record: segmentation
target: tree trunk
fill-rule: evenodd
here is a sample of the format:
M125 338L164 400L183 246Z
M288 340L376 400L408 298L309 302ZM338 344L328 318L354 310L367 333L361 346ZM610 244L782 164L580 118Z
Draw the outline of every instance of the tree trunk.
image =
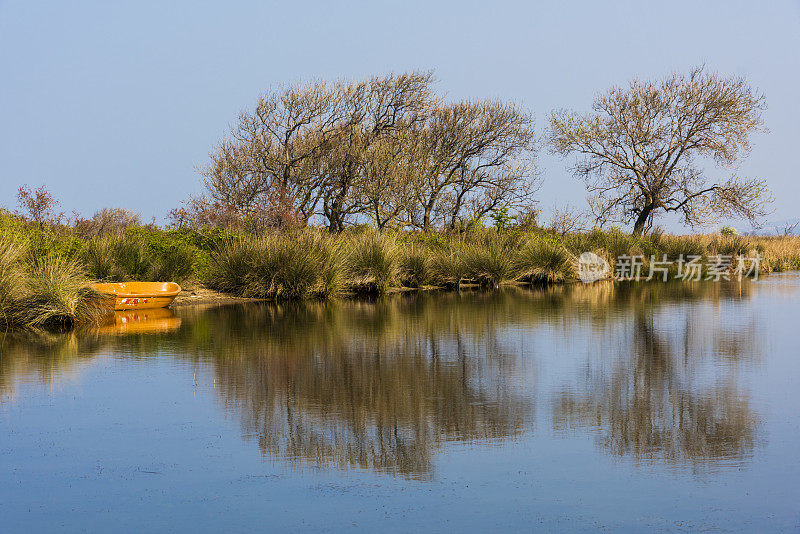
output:
M430 224L431 212L432 210L430 206L426 206L425 211L424 209L423 224L423 231L427 233L430 229Z
M649 206L645 206L640 213L635 222L633 230L633 235L638 237L642 235L646 224L649 218L653 211L653 207Z

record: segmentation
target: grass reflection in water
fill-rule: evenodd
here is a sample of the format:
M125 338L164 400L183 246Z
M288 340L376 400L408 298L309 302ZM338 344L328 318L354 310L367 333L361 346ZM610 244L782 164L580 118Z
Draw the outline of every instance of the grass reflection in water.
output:
M146 358L166 354L193 362L212 373L216 392L225 409L240 419L244 435L255 436L264 455L298 464L360 468L424 478L431 475L435 454L448 442L498 442L533 431L536 399L546 399L556 434L589 431L597 435L600 448L616 455L674 463L707 464L747 458L757 442L758 419L737 379L737 367L756 356L756 330L699 316L703 306L735 305L749 298L752 285L698 284L599 284L565 286L533 291L514 288L496 292L398 296L372 301L333 301L284 305L263 304L178 310L180 325L176 330L153 333L125 322L129 335L105 335L98 329L36 339L6 336L0 368L0 392L12 399L19 376L34 376L43 381L54 380L69 366L107 351L128 358ZM530 362L566 358L569 343L520 343L520 336L536 341L541 331L566 339L582 339L592 348L585 375L569 384L550 384L530 372Z

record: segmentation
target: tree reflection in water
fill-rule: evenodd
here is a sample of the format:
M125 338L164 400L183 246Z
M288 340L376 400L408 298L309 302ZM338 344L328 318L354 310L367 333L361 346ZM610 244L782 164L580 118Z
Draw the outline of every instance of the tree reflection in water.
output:
M599 446L615 455L632 457L638 461L662 460L674 464L715 466L725 463L739 464L751 456L756 440L758 420L750 405L748 394L738 385L737 368L758 356L757 330L751 317L728 324L720 320L719 309L699 310L688 305L665 313L657 308L643 306L634 308L626 319L617 323L613 332L597 340L601 347L587 365L587 380L576 387L565 389L553 399L553 423L557 432L586 428L597 432Z
M637 458L697 464L743 459L753 452L759 421L737 379L737 369L755 354L758 345L752 324L726 326L712 316L696 316L704 310L747 299L750 285L699 284L571 285L533 291L513 288L498 292L398 296L375 301L336 301L290 305L262 304L177 310L182 322L176 331L107 336L98 331L73 333L34 344L29 336L0 338L0 393L11 399L19 377L37 376L43 383L57 380L59 371L104 352L128 359L145 359L160 355L189 362L202 374L207 371L224 408L241 421L243 435L255 437L264 455L297 464L362 468L424 478L431 475L434 455L447 442L498 442L532 430L534 403L541 378L530 374L532 360L564 360L567 345L557 342L551 346L552 354L532 354L530 347L542 348L540 329L587 342L593 354L587 363L587 378L553 396L553 425L558 432L573 430L596 432L603 451Z
M469 313L457 299L449 305L421 305L414 299L394 299L371 303L326 303L279 307L268 306L243 308L241 317L224 316L233 323L222 329L224 338L215 337L202 350L211 353L217 387L226 407L241 417L244 433L257 435L262 452L298 463L364 468L416 477L428 476L431 471L433 454L446 441L496 440L520 433L532 412L532 403L509 388L515 357L499 338L496 315Z

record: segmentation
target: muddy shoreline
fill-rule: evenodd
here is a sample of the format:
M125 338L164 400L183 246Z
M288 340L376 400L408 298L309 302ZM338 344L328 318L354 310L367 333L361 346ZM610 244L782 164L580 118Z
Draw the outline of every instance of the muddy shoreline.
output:
M256 302L272 302L272 299L260 298L250 298L240 297L206 288L201 286L185 288L174 300L170 307L180 307L200 305L226 304ZM421 292L441 292L479 290L483 289L492 290L478 284L470 283L462 283L457 289L437 286L424 286L416 288L404 287L392 287L386 291L385 295ZM343 291L339 295L346 298L356 298L363 297L367 298L371 296L353 291ZM502 286L532 287L529 282L505 282ZM563 281L552 285L565 285L574 281Z
M185 289L177 296L170 307L178 307L198 305L221 304L227 304L245 302L260 302L265 300L263 299L238 297L233 295L223 293L202 287L195 287Z

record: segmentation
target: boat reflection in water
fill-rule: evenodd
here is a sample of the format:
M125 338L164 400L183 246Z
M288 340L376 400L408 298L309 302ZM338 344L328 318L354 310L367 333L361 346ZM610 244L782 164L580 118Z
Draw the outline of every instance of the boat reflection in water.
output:
M61 382L74 380L102 354L120 354L120 349L135 347L142 341L173 333L180 328L182 320L166 307L152 309L109 312L98 324L88 325L76 330L65 332L30 331L0 332L0 402L15 398L19 382L34 382L54 388ZM157 345L147 345L145 350L151 352Z
M164 333L176 330L181 326L181 320L169 308L154 308L150 309L116 311L105 316L98 327L94 331L99 334L131 334Z

